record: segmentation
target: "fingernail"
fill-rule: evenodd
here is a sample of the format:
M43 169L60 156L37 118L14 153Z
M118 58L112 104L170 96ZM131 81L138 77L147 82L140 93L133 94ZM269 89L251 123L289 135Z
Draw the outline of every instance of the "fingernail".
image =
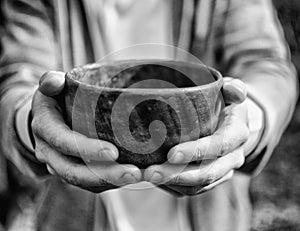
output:
M196 192L198 193L195 194L200 194L206 192L207 190L205 187L203 188Z
M150 182L155 183L161 183L163 180L163 176L158 172L154 172L151 178L150 177Z
M39 90L44 94L48 96L54 96L60 94L64 87L65 80L64 79L64 74L59 72L48 72L44 74L43 74L39 82Z
M184 160L184 154L181 152L177 152L174 157L173 159L173 163L182 163Z
M114 151L105 149L99 152L101 153L99 154L100 158L104 158L109 160L113 160L117 159L117 155Z
M136 183L137 181L133 175L129 173L125 173L121 178L121 182L127 184L129 184Z
M54 168L52 168L48 165L47 164L47 169L50 174L52 175L56 175L56 172L52 169Z

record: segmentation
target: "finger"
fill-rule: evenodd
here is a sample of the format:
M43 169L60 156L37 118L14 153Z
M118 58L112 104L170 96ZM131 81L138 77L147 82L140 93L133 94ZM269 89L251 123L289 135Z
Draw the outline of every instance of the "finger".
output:
M49 71L51 72L47 72L41 76L39 83L39 89L44 95L49 96L55 96L59 95L62 91L64 87L65 83L64 73L63 72Z
M215 159L228 153L234 150L245 142L246 142L249 136L249 131L247 123L247 110L243 107L247 106L244 104L239 105L232 105L225 109L225 115L223 121L220 126L217 130L213 135L201 138L199 140L182 143L175 146L171 149L168 154L168 159L170 163L177 164L188 163L194 161L201 161L205 159Z
M228 104L236 103L237 104L241 103L246 99L247 95L247 90L246 86L241 80L228 77L224 77L226 78L223 78L223 95L225 103Z
M112 186L116 187L139 182L141 179L141 173L139 169L135 166L131 165L109 164L101 163L103 164L91 165L88 166L83 163L79 163L71 158L71 159L61 154L53 149L46 143L42 140L38 139L36 150L36 157L42 162L47 163L62 179L71 184L81 187L86 188L97 187Z
M213 161L206 161L198 165L189 165L185 167L181 165L174 165L170 164L158 165L152 166L145 170L144 176L145 180L149 181L156 184L176 185L189 186L193 186L197 185L206 186L211 184L221 178L233 169L241 167L245 160L243 149L243 147L239 147L239 148L235 150L227 155L217 159Z
M225 176L213 183L209 185L204 187L199 191L197 192L200 193L201 193L211 190L217 186L229 180L233 177L234 173L234 170L232 170L228 172Z
M187 186L169 185L165 186L169 192L173 192L173 195L176 194L184 196L185 195L192 196L200 194L205 192L211 190L217 186L231 179L233 175L234 171L232 170L229 172L223 177L210 185L204 187L202 186Z
M32 122L32 129L35 134L40 137L53 147L53 148L66 155L80 157L86 161L91 161L95 160L100 161L112 161L118 159L118 151L116 147L112 144L108 142L96 139L92 139L85 136L72 130L66 125L64 120L61 114L57 108L57 104L55 100L51 98L44 96L41 93L39 97L43 98L40 108L35 109L39 111L36 112Z

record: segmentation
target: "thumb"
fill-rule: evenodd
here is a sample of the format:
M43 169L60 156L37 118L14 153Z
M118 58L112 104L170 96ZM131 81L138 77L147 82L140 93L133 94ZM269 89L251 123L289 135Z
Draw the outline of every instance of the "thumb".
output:
M228 104L236 103L239 104L243 102L246 99L247 95L247 89L245 83L238 79L236 79L229 77L224 77L223 90L223 95L225 103Z
M39 84L39 91L45 95L50 97L59 95L62 91L64 87L65 83L64 73L62 72L50 71L45 73L44 73L40 79Z

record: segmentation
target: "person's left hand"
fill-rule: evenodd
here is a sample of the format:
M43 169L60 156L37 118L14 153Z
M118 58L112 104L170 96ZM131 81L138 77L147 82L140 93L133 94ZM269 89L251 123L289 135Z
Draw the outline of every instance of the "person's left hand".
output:
M244 101L247 94L246 88L243 82L239 80L230 78L224 78L223 95L225 103L230 105L224 108L216 131L211 136L203 137L198 140L179 144L171 149L168 154L168 162L163 165L154 165L147 168L144 173L144 180L160 186L161 188L179 196L186 195L196 195L211 189L229 179L233 176L234 170L239 168L244 164L245 158L245 152L243 144L246 142L249 136L247 104Z

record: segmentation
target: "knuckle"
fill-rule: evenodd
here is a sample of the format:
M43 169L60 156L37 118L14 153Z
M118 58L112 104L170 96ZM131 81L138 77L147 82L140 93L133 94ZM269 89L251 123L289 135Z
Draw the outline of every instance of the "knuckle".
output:
M47 158L46 157L48 150L43 145L37 144L35 151L35 155L38 160L43 163L45 163Z
M57 147L58 139L58 137L56 136L53 136L49 137L49 143L52 145L50 146L54 146Z
M37 149L35 152L35 155L38 160L43 163L45 163L46 162L45 157L45 156L42 151L41 151Z
M45 129L48 124L48 123L49 122L45 121L44 116L46 114L41 113L36 115L35 115L32 120L31 125L32 130L34 134L41 136L43 136L44 133L45 135Z
M61 137L57 135L53 135L49 137L49 142L51 145L52 146L53 146L59 149L61 148ZM66 148L66 145L65 146Z

